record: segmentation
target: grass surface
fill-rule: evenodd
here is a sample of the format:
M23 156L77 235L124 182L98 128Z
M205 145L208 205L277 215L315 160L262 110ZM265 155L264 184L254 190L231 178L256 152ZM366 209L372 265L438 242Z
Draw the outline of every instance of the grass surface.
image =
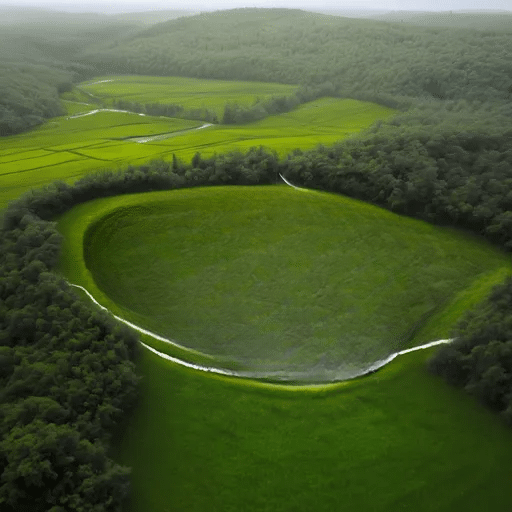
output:
M101 291L100 302L114 303L118 313L140 325L194 349L232 361L245 368L267 371L301 372L302 378L320 380L346 377L415 342L425 325L430 339L446 337L468 300L481 300L496 281L511 270L507 256L483 242L465 234L396 215L368 204L330 194L279 187L221 187L183 190L111 198L80 206L62 219L60 226L75 247L62 263L64 272L77 284ZM84 245L88 272L73 270Z
M179 368L145 351L139 367L144 376L143 399L125 429L114 454L117 459L133 468L131 501L126 506L126 512L160 511L187 512L222 511L299 512L344 510L386 512L390 510L492 512L509 512L509 463L512 456L512 432L497 421L496 417L462 394L425 372L425 353L418 352L402 356L390 365L372 376L324 391L295 392L260 388L248 383L214 377Z
M290 96L297 90L297 86L272 83L237 81L214 80L180 77L120 76L103 76L81 84L81 88L86 92L100 98L108 103L115 99L129 101L144 104L150 103L171 104L179 105L188 110L197 109L206 109L216 113L220 120L226 103L236 103L242 106L252 106L256 100L263 100L273 96Z
M96 114L75 118L62 117L54 119L27 133L2 138L2 144L0 148L0 207L29 189L47 184L57 179L68 181L99 168L115 168L129 163L131 157L136 161L146 160L159 155L153 150L148 150L144 145L121 139L132 136L143 136L159 134L166 132L177 132L201 126L203 122L169 118L159 118L119 112L100 112Z
M71 119L67 117L56 118L27 133L2 138L0 149L0 208L5 207L6 203L31 188L41 186L57 179L71 181L89 172L103 168L119 168L129 164L138 165L156 158L171 159L173 153L188 163L197 151L206 156L237 149L245 150L252 146L266 146L284 155L296 148L308 149L320 143L329 144L365 129L378 120L394 115L394 110L371 103L352 100L325 98L301 106L295 111L242 126L227 126L217 125L197 131L192 129L203 125L201 121L143 116L128 113L104 112ZM91 98L79 91L65 94L65 105L70 115L98 108ZM200 86L212 85L212 98L231 82L203 81L199 80L195 95L208 102L208 91L199 96ZM130 137L157 135L171 132L175 135L169 139L143 143L123 139ZM261 84L261 94L267 92L267 84ZM256 84L248 83L247 88L256 91ZM236 87L242 87L243 82L238 82Z

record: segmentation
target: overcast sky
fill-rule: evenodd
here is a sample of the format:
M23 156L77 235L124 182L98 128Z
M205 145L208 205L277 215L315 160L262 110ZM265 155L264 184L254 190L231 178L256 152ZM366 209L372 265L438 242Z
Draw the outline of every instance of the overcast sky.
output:
M87 0L80 2L65 0L0 0L0 5L31 6L78 12L92 11L99 12L129 12L160 9L203 10L227 9L237 7L278 7L299 8L313 10L344 8L386 10L409 10L432 11L463 10L507 10L512 11L512 0L491 0L487 2L480 0L337 0L275 0L214 0L210 2L203 0Z

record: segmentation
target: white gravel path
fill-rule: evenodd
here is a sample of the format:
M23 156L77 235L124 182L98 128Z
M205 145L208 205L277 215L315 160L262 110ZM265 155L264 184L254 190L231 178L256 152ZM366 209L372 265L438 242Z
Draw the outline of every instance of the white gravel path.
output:
M92 115L102 112L110 112L125 113L142 116L146 116L146 114L142 113L138 113L125 110L113 109L95 109L88 112L74 115L66 117L68 118L66 119L74 119Z
M130 137L124 140L130 140L134 142L140 143L144 143L154 141L159 141L178 136L191 131L196 131L204 129L214 125L210 123L206 123L198 127L180 130L163 134L151 136L143 137Z
M103 80L92 82L86 83L82 85L88 86L103 83L112 82L115 80L113 79L106 79L108 80Z
M284 182L289 186L297 190L305 191L309 190L304 188L298 187L289 182L280 172L279 175Z

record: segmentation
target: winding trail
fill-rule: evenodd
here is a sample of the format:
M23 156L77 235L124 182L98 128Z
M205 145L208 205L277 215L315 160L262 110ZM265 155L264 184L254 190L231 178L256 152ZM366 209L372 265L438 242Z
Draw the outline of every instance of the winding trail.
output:
M211 123L204 123L202 126L173 131L150 136L132 136L123 138L120 140L132 141L138 143L146 143L148 142L165 140L188 132L202 130L214 125ZM104 112L126 113L140 116L147 117L147 114L118 109L100 108L89 111L69 116L66 118L67 120L80 118ZM166 116L158 116L161 118L166 118ZM86 105L88 104L84 103L82 104Z
M85 113L77 114L70 116L67 117L67 119L74 119L83 117L96 114L102 112L108 112L127 113L146 117L146 114L129 111L125 110L115 109L99 108L101 109L95 109Z
M206 123L198 127L189 128L152 136L138 137L129 137L122 140L134 141L132 142L142 143L165 140L173 137L181 135L188 132L202 130L214 125L210 123Z
M275 379L283 382L291 381L295 382L307 377L311 374L304 372L255 372L230 370L211 366L206 366L188 362L161 352L141 341L140 342L142 346L162 358L184 367L190 368L199 371L233 377L253 379L259 380L264 379ZM384 359L375 362L365 369L346 375L342 378L336 378L335 372L331 372L333 378L332 383L348 380L370 374L374 372L393 361L397 357L412 352L429 348L438 345L451 343L454 339L441 339L419 346L407 349L391 354ZM81 290L99 307L110 314L117 320L137 331L153 338L189 352L206 356L208 355L194 350L179 344L175 341L161 336L138 326L112 313L98 302L87 289L79 285L68 283L73 287ZM322 382L322 384L326 384L330 382Z
M297 190L306 191L307 191L307 189L299 187L296 186L291 183L280 173L279 174L279 175L284 182L289 186Z
M105 80L100 80L98 81L85 83L84 85L88 86L93 85L104 83L112 82L116 80L112 79L107 79Z

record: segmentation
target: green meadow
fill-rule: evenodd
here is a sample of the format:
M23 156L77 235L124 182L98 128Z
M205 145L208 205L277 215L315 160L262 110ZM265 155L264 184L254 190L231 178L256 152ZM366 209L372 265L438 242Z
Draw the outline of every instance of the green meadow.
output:
M390 117L397 111L371 103L348 99L323 98L302 105L288 113L268 117L262 120L244 125L216 125L203 132L191 132L184 137L167 141L148 143L152 146L164 148L174 147L176 154L189 160L197 150L203 155L208 156L227 151L240 150L244 151L253 146L263 146L273 149L282 157L297 148L308 149L320 144L329 145L337 141L360 132L378 120Z
M105 111L79 117L72 117L98 109L98 104L87 103L87 96L80 92L64 93L64 104L68 110L68 116L56 118L27 133L3 138L0 150L0 207L31 188L42 186L56 180L71 181L89 172L104 168L119 168L130 164L139 165L154 159L171 159L174 154L188 163L197 151L205 156L262 145L284 155L298 147L305 149L321 144L330 144L367 128L376 121L392 116L396 111L372 103L346 99L324 98L300 106L294 111L244 125L214 125L199 129L204 123L196 120L143 116L137 114ZM136 142L135 137L155 136L155 140ZM264 83L262 91L267 90Z
M104 76L82 83L80 87L83 91L111 104L113 100L123 100L142 104L153 103L180 105L187 110L206 109L215 112L220 119L227 103L236 103L242 106L251 106L257 101L267 99L272 96L290 96L297 90L298 86L273 83L199 79L201 78L170 77L127 76Z
M124 508L128 512L159 511L295 511L367 510L466 511L509 511L508 468L512 450L512 432L489 411L427 371L425 362L433 350L420 351L401 356L373 375L336 384L296 386L221 377L182 368L143 349L138 369L144 377L139 405L117 433L113 457L132 468L132 493ZM367 296L376 293L400 314L411 319L410 309L421 288L429 294L442 291L446 296L419 329L412 330L409 345L428 335L444 338L460 313L487 295L489 288L510 272L510 264L502 253L469 235L397 216L367 204L324 193L294 190L284 186L261 187L220 187L131 195L102 199L79 205L59 219L59 229L66 235L60 270L73 282L85 285L104 305L136 322L145 318L122 304L150 302L153 308L178 304L186 316L190 297L170 296L169 281L178 271L185 280L202 275L209 290L215 270L239 294L242 284L251 285L256 265L268 281L284 271L289 279L300 277L302 264L318 250L328 256L335 252L345 269L324 265L321 270L332 273L333 282L349 272L348 282L364 288ZM177 351L144 335L141 339L163 351L193 360L194 354ZM391 285L396 292L410 294L408 299L395 301L383 291ZM202 321L215 322L215 313L196 310ZM239 303L249 300L248 309L256 305L251 289ZM329 279L317 274L316 291ZM298 304L303 298L299 293L287 298ZM405 275L416 272L412 289ZM227 299L215 288L214 301ZM336 301L335 285L326 298ZM346 268L350 258L358 259L352 269ZM271 262L257 253L270 251ZM138 285L138 300L130 286ZM236 305L233 300L226 300L229 309ZM84 239L90 244L85 252L84 262ZM110 282L108 295L102 287Z
M402 356L374 375L328 388L304 390L264 387L248 382L217 377L178 367L145 350L139 365L144 378L140 404L119 434L114 457L132 468L132 491L125 512L167 511L185 512L223 511L270 512L331 512L335 510L385 512L396 510L427 512L481 511L506 512L510 510L509 469L512 452L512 432L493 415L462 393L427 373L425 363L428 353L417 352Z
M10 200L31 188L37 188L58 179L68 181L100 168L114 168L130 163L130 154L134 159L145 160L158 156L155 152L147 151L144 145L124 139L128 137L157 135L162 133L179 132L200 126L202 122L170 118L156 118L129 113L101 112L76 118L71 116L55 118L32 131L22 134L3 138L0 150L0 205L4 206Z
M389 212L362 202L322 192L297 190L284 186L189 188L185 189L102 199L76 207L59 221L68 242L61 268L73 283L85 286L110 309L141 326L192 349L252 371L300 374L304 380L317 381L345 378L398 350L414 345L427 321L430 340L448 336L460 305L461 295L470 291L468 300L481 300L512 268L506 255L482 241L452 229L443 229Z

